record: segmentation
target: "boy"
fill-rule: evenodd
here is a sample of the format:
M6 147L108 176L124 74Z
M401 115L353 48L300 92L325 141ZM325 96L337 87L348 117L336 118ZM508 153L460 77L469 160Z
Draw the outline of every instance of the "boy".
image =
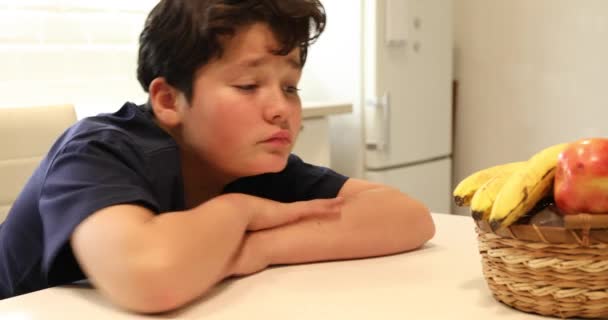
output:
M86 278L105 296L119 306L138 312L160 312L176 308L196 299L225 277L256 273L270 265L376 256L416 249L433 236L435 227L425 206L392 188L342 176L328 169L309 165L290 153L300 128L301 106L297 86L306 57L308 44L319 36L325 25L323 6L316 0L162 0L150 13L140 37L138 77L150 100L141 107L127 102L118 112L84 119L62 134L30 179L0 230L0 299Z

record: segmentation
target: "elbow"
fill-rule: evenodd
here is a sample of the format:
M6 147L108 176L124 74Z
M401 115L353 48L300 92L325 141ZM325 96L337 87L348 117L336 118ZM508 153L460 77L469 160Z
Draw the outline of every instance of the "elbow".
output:
M171 311L177 309L186 303L179 298L177 290L173 287L160 282L158 278L150 275L146 280L145 277L139 276L138 283L131 283L126 286L124 292L113 294L114 302L119 306L131 312L147 314L153 314Z
M159 250L152 250L144 255L148 256L133 259L124 265L124 269L120 270L121 275L113 278L113 281L104 283L100 282L95 284L108 299L118 306L131 312L147 314L163 313L177 309L185 305L203 293L192 290L188 283L181 280L179 269L170 254L164 254ZM212 285L211 283L204 291L208 290Z
M401 231L402 236L401 241L401 247L403 251L409 251L417 249L421 247L434 237L436 231L434 222L428 208L423 204L410 198L409 201L409 205L400 212L404 213L401 216L403 226L405 226L406 232Z
M435 225L428 207L421 202L393 188L385 188L382 193L382 198L378 199L383 203L382 211L386 212L385 218L382 223L381 237L387 241L390 253L403 252L414 250L421 247L435 236Z
M152 264L138 266L134 265L128 266L123 270L122 281L118 281L114 283L98 283L97 286L107 297L107 298L120 307L132 312L149 314L167 312L178 308L185 303L184 299L179 296L179 292L176 284L169 282L170 268L163 266L163 263L150 263Z
M158 287L153 287L148 285L148 290L131 290L129 297L124 294L114 296L120 296L123 299L111 299L118 306L134 313L149 314L156 314L171 311L177 309L182 306L182 303L173 298L174 293L172 293L170 289Z
M412 211L410 217L412 220L411 222L414 227L414 234L415 238L413 241L414 248L418 248L422 246L427 242L433 238L436 232L435 225L430 212L428 208L422 204L418 204Z
M420 245L422 245L430 240L434 237L436 230L434 222L430 213L429 209L425 207L422 213L418 223L420 225L421 233L420 238L421 242Z

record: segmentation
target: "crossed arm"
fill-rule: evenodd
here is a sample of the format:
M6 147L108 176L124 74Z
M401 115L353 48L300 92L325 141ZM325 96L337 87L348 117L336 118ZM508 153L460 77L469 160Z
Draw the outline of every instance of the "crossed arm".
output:
M342 188L338 198L308 201L285 204L241 194L228 194L217 197L191 210L155 216L149 209L132 205L117 205L98 211L80 224L72 235L71 244L78 261L93 284L114 303L131 310L146 313L167 311L181 306L202 295L218 282L227 277L254 273L274 264L286 264L376 256L412 250L420 246L434 236L434 226L428 210L420 203L393 189L361 180L349 179Z

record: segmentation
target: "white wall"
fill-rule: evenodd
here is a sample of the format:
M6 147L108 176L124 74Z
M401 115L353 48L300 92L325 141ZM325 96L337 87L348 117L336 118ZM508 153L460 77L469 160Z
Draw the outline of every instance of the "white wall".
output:
M75 105L79 117L108 111L115 111L127 99L137 102L144 102L146 96L136 80L136 58L138 34L142 29L146 14L156 2L155 0L103 0L0 0L0 91L2 95L0 107L12 107L71 103Z
M137 103L145 102L146 96L136 79L137 41L147 13L158 0L0 0L0 91L2 95L0 107L26 106L70 103L75 104L79 118L101 112L113 112L128 99ZM354 113L347 115L336 116L331 119L332 138L332 167L349 176L362 176L360 109L360 56L361 0L323 0L328 16L326 31L310 49L308 60L301 83L303 101L348 101L354 103Z
M608 136L608 3L604 0L456 0L456 74L459 84L456 118L455 159L454 182L458 182L470 172L495 164L525 158L546 146L587 136Z
M317 101L321 100L334 100L353 102L353 114L333 116L330 120L331 130L331 154L332 168L344 174L354 177L362 177L363 165L361 119L361 30L362 26L361 15L362 0L323 0L327 15L327 28L316 43L311 46L301 82L303 100Z

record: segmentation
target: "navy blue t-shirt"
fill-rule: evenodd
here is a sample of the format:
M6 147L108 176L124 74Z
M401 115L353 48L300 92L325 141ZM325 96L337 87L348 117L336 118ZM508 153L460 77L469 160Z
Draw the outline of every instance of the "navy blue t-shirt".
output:
M151 114L142 107L128 102L117 112L83 119L70 128L58 139L29 180L12 207L5 222L0 227L0 299L84 279L84 275L73 254L69 240L76 226L93 213L107 206L127 203L145 206L157 214L185 210L178 146L170 136L156 125ZM335 197L347 178L329 169L307 164L292 154L285 169L281 172L242 178L225 187L224 192L239 192L284 202Z

